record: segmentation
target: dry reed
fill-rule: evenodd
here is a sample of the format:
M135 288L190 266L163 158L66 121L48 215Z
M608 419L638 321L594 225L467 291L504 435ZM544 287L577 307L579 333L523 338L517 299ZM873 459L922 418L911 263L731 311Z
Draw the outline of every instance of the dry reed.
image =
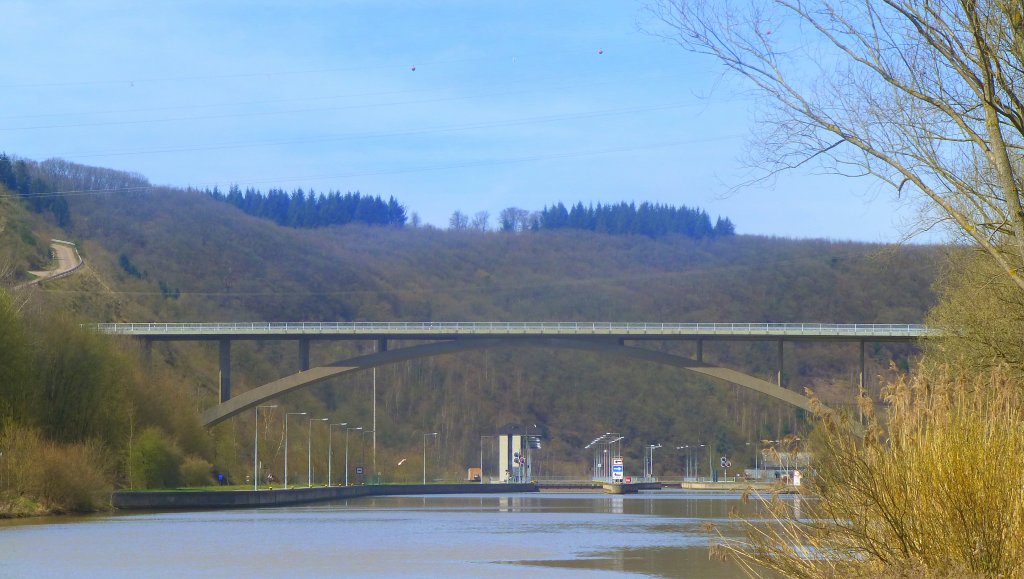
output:
M996 369L979 378L967 378L945 368L894 382L883 391L887 413L883 420L872 412L872 403L860 396L866 422L862 425L848 415L815 406L819 423L810 440L815 455L814 476L807 477L807 493L816 499L803 502L803 518L795 520L789 503L775 499L765 501L770 522L750 521L746 539L717 538L714 553L736 559L751 576L759 576L767 569L788 577L1024 577L1024 426L1019 389L1005 369Z

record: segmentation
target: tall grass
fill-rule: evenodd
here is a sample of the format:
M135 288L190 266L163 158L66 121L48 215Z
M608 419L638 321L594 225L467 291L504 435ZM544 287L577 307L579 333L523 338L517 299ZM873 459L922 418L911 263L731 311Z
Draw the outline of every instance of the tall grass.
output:
M862 398L866 427L846 415L816 407L820 422L811 439L817 476L809 477L808 491L817 498L809 509L803 501L803 519L796 521L783 501L770 501L771 521L750 523L746 540L721 539L716 551L737 559L755 577L766 567L788 577L1024 577L1024 416L1021 411L1019 385L1012 382L1004 368L973 379L942 368L890 384L884 391L887 413L883 420L874 414L870 402Z

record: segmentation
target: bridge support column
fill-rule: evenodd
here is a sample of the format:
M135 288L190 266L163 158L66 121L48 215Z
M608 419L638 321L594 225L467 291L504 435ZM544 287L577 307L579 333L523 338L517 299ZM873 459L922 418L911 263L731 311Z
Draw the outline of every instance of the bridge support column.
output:
M310 342L309 338L299 338L299 359L300 371L306 371L310 369Z
M865 348L866 344L865 341L860 341L859 344L860 348L859 371L859 387L860 391L863 391L865 387Z
M696 340L696 361L703 362L703 340Z
M388 339L377 339L377 352L384 352L388 351Z
M779 339L778 344L778 356L777 383L778 387L783 387L783 366L784 360L783 356L784 350L783 345L783 341Z
M859 396L864 392L865 386L865 350L866 342L862 340L859 342L860 348L859 380L858 401L857 407L858 409L859 422L863 423L863 411L859 402Z
M151 368L152 366L152 356L153 340L147 338L143 338L142 342L143 346L142 350L143 358L146 367Z
M220 399L222 403L228 401L231 396L231 376L230 345L231 343L229 339L221 339L219 342L220 380Z

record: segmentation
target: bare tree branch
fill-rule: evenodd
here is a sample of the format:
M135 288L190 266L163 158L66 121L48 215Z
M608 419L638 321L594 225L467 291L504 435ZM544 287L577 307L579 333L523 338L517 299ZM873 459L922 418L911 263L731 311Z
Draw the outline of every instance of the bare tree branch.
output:
M1014 285L1024 291L1024 11L1018 0L658 0L654 10L666 28L659 33L696 53L710 56L751 86L764 104L751 157L765 179L813 161L830 171L846 175L871 175L891 187L898 196L911 196L934 208L987 253Z

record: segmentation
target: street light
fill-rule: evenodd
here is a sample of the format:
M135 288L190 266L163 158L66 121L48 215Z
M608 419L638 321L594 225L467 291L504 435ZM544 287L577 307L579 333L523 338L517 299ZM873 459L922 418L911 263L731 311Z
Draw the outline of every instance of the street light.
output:
M484 475L483 464L483 442L484 438L496 438L496 435L481 435L480 446L480 483L483 484Z
M332 432L333 427L338 426L347 426L347 422L343 423L339 423L329 424L329 440L328 463L328 486L332 486L333 482L332 474L333 456L332 451L333 439Z
M426 441L427 437L432 436L438 436L438 431L433 433L424 433L423 436L423 484L426 484L426 455L425 451L426 445Z
M375 439L375 430L371 429L369 430L365 430L361 433L360 437L361 455L360 463L363 470L363 481L365 485L365 472L366 468L365 457L365 435L369 433L373 433Z
M681 446L677 446L675 450L681 450L685 452L684 465L684 481L689 478L690 456L688 449L690 445L683 445Z
M694 454L690 449L696 449L705 447L705 444L686 445L675 447L679 450L685 450L687 454L687 459L685 465L686 470L684 476L688 475L695 479L697 478L697 466Z
M607 464L607 456L605 456L604 462L602 462L602 452L597 446L597 445L606 443L605 438L612 435L612 433L607 432L597 437L585 446L585 450L594 447L594 454L593 475L595 479L600 479L604 477L604 470ZM607 455L608 449L604 448L603 454Z
M654 450L662 447L661 443L648 445L646 447L648 451L649 457L645 456L645 482L653 482Z
M296 412L292 413L286 413L285 424L285 451L284 474L284 485L285 489L288 489L288 417L292 415L307 415L307 412Z
M307 449L308 453L307 460L307 487L311 489L313 475L311 459L312 458L311 447L311 429L313 421L329 421L329 418L321 418L315 419L310 416L309 421Z
M362 427L347 427L346 430L345 462L345 486L349 486L349 479L348 472L349 474L348 460L349 438L349 432L353 430L362 430Z
M532 454L531 450L532 444L529 433L530 427L528 424L525 428L526 434L526 448L524 454L525 465L523 471L525 475L525 480L522 482L529 482L532 478ZM538 424L533 424L532 427L536 429Z
M276 408L278 405L265 405L256 407L256 416L254 448L254 491L258 489L259 477L258 456L259 422L258 424L259 414L259 410L262 408Z

